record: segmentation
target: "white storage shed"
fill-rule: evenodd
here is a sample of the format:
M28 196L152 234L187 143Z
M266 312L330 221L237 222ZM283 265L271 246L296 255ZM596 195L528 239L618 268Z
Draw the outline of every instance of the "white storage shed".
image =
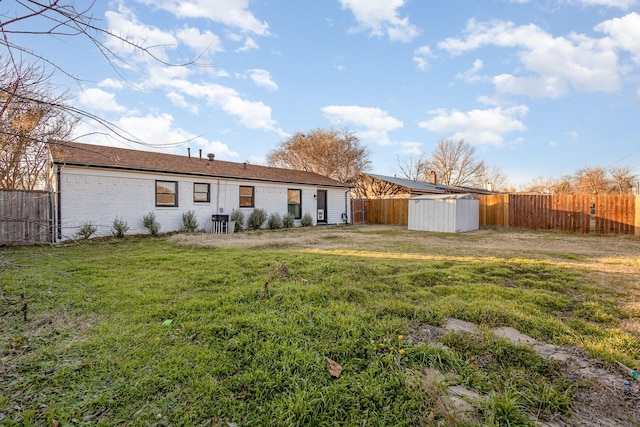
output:
M439 194L435 195L424 195L413 197L409 199L408 219L408 229L413 230L457 233L471 231L479 229L479 200L469 194Z

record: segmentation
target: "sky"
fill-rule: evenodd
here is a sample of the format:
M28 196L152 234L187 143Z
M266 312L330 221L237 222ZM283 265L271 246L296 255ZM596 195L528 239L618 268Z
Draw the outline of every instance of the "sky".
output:
M266 155L293 134L319 128L354 131L371 153L372 172L385 175L400 174L399 163L432 152L439 140L446 138L462 139L476 148L478 157L491 166L497 166L514 186L524 186L538 177L558 178L586 166L628 166L640 174L640 0L223 0L124 0L95 2L91 11L98 25L149 48L157 61L110 39L105 43L118 58L112 65L88 41L78 37L24 38L78 79L73 81L57 74L56 83L69 90L73 105L113 122L149 146L143 146L97 133L104 130L83 122L76 131L83 142L175 153L215 153L217 159L265 164Z

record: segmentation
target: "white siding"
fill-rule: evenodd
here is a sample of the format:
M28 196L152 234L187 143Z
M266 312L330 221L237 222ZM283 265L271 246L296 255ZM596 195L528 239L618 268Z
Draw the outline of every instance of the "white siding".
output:
M317 186L256 182L181 175L135 172L125 172L102 169L91 169L72 167L62 167L60 181L60 202L62 239L73 238L78 229L83 222L90 222L98 228L96 235L102 236L111 234L111 228L115 217L126 220L130 227L128 234L148 233L142 222L142 217L149 212L154 212L163 232L176 231L182 227L182 214L190 210L195 212L201 228L208 231L212 225L211 215L215 213L231 214L232 209L239 209L239 186L245 185L254 187L254 207L265 209L268 214L275 213L282 215L287 214L287 189L302 189L302 214L309 213L316 220L317 204L315 197L317 190ZM155 207L155 180L178 181L178 207ZM344 196L346 189L340 188L328 188L328 223L342 223L341 215L344 210ZM193 187L194 183L210 183L210 202L193 202ZM242 208L246 219L254 208Z
M479 200L466 196L452 195L450 196L420 196L409 199L408 225L408 229L413 230L455 233L476 230L479 228Z

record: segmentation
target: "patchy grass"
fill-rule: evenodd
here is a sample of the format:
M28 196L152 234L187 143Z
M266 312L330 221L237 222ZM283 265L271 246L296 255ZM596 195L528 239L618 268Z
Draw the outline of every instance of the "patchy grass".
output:
M482 233L458 235L407 232L398 228L346 227L321 229L260 231L229 236L179 235L157 239L105 239L59 247L3 249L0 282L0 384L0 424L15 425L115 425L388 425L407 426L442 422L451 425L466 425L439 403L437 388L425 389L422 372L429 367L451 374L456 381L490 397L478 415L488 425L527 425L534 415L545 419L567 412L578 385L563 376L561 367L524 347L514 346L487 334L473 340L455 333L442 338L447 347L408 341L402 338L419 325L442 325L448 316L471 321L483 328L512 326L534 338L556 344L579 345L607 364L617 360L636 367L640 353L638 287L640 265L632 252L640 247L635 240L621 239L631 253L600 253L603 240L589 236L569 237L552 233ZM327 369L327 356L343 367L340 378L332 378ZM615 246L620 241L606 237L606 243Z

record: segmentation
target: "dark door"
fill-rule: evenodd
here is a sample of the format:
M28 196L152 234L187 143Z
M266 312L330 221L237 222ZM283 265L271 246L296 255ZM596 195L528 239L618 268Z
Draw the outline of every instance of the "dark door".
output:
M327 223L327 190L317 190L317 223Z

